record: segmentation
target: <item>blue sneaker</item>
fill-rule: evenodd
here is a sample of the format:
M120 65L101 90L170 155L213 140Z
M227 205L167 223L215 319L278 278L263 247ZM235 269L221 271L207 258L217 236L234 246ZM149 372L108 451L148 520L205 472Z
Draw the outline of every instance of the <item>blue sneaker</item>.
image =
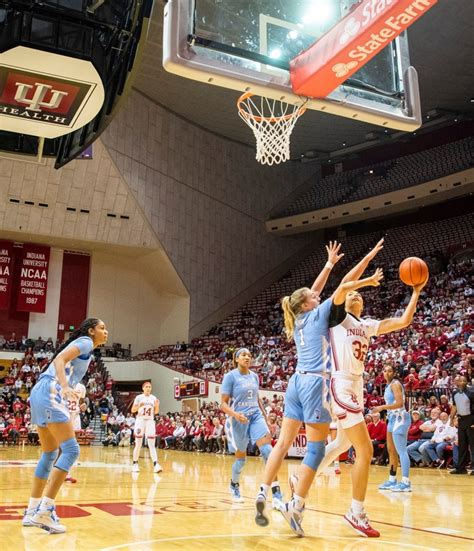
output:
M304 509L297 509L292 498L288 503L283 503L279 509L285 519L288 523L293 532L295 532L299 537L304 537L305 533L301 525L303 518Z
M397 481L392 481L388 480L386 481L380 485L378 487L379 490L392 490L396 485L397 487Z
M239 483L235 483L231 480L230 487L230 491L232 496L232 500L237 503L240 503L245 502L240 493L240 490Z
M410 481L409 483L400 482L393 487L389 489L394 492L411 492L412 490Z
M283 502L283 496L281 492L280 486L276 486L272 487L272 505L273 509L278 510L279 510Z

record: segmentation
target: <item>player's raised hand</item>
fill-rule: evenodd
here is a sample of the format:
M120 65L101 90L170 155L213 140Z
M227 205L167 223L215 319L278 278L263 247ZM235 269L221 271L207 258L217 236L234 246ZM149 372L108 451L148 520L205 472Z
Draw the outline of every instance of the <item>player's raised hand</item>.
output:
M369 253L368 253L367 257L371 259L372 260L383 248L384 242L384 238L382 238L382 240L381 238Z
M419 293L425 287L429 280L429 275L428 275L425 280L421 283L412 287L414 291Z
M243 424L247 424L249 421L247 417L244 414L240 413L236 413L235 416L236 420Z
M80 397L78 392L74 390L74 389L70 387L65 387L67 388L62 388L61 393L63 398L67 400L74 400L78 401Z
M380 285L380 282L383 278L383 271L381 268L377 268L373 275L368 278L367 279L367 285L376 287Z
M326 245L326 249L328 254L328 262L332 263L334 266L344 255L344 253L340 253L341 244L336 241L331 241L330 240L329 245Z

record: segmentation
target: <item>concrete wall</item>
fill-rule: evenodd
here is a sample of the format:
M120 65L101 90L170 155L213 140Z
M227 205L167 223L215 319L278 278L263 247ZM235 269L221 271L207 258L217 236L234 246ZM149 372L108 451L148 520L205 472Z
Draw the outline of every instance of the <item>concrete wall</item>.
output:
M193 125L162 108L134 90L123 107L101 138L121 175L129 187L191 296L190 315L190 334L206 329L202 323L237 296L241 295L240 306L262 288L257 283L308 243L308 236L281 238L269 235L264 224L266 214L288 194L300 186L309 176L319 172L319 166L305 167L288 163L279 167L264 168L255 161L253 149L224 139Z

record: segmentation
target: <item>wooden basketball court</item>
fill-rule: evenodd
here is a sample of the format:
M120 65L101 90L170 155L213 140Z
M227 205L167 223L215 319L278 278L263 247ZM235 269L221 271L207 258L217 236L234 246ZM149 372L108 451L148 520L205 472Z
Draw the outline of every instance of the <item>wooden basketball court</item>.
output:
M261 459L249 458L240 484L246 503L234 504L230 499L228 487L232 457L215 455L170 451L158 453L164 471L159 475L154 475L147 451L142 452L141 472L133 477L130 471L131 450L127 448L82 447L80 465L74 468L77 484L66 483L58 498L58 513L69 531L64 535L50 535L37 528L23 528L21 524L22 513L27 502L32 474L40 448L15 446L0 449L0 541L2 550L42 551L121 550L213 549L228 550L277 550L281 549L318 550L472 550L474 546L474 477L449 475L445 470L412 470L413 494L397 494L379 491L376 486L386 477L387 471L381 467L372 467L367 504L368 513L373 524L381 533L381 539L361 538L343 522L342 517L350 502L350 465L342 465L342 475L329 474L316 481L307 504L304 525L307 536L304 540L294 536L279 512L272 513L272 523L267 529L256 527L253 518L253 501L262 470ZM288 470L293 470L299 461L284 462L281 472L282 486L286 492Z

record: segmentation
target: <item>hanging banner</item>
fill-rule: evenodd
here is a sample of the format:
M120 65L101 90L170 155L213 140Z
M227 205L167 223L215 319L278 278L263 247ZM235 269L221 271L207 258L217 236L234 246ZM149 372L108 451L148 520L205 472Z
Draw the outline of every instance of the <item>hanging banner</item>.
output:
M17 310L39 313L45 313L48 275L50 251L49 247L40 246L29 244L24 244L22 254L20 272L20 278L17 302Z
M10 298L12 285L13 267L13 243L8 241L0 241L0 308L1 310L9 308Z

